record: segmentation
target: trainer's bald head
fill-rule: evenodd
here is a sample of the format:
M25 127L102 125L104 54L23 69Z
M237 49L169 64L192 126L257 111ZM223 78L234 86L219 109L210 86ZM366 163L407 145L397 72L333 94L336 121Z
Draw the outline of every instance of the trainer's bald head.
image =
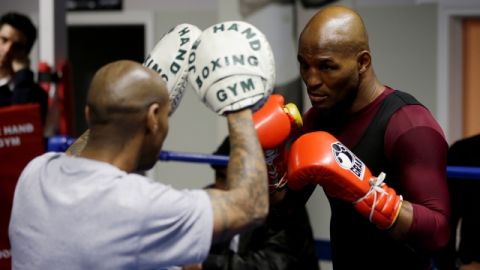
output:
M89 125L113 124L126 121L128 117L140 116L146 112L148 106L156 102L161 106L168 106L168 95L165 83L156 73L136 62L127 60L120 60L106 65L99 69L94 76L91 83L87 98L87 105L89 112Z
M333 5L322 9L312 17L305 27L300 36L300 46L307 46L312 50L321 50L342 51L346 53L356 53L365 50L369 50L368 37L364 24L359 14L350 8L342 6Z

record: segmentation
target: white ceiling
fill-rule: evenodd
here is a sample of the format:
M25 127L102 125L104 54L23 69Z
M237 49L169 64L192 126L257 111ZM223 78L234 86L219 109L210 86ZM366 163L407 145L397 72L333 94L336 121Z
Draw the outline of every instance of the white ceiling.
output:
M214 10L218 8L220 0L124 0L124 10L170 10L174 11L181 10ZM480 0L351 0L354 6L369 6L402 5L411 5L433 3L438 3L447 6L455 6L478 7L480 6ZM59 1L57 0L2 0L2 11L14 10L31 14L37 12L39 3L50 1Z

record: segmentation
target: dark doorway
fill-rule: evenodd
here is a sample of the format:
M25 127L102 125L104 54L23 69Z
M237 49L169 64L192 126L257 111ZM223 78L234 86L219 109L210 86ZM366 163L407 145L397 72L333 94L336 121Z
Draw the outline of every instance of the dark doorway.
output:
M68 53L72 70L72 75L74 94L75 131L78 133L73 135L78 136L86 130L86 124L84 114L84 110L86 95L90 82L95 72L102 66L113 61L123 59L127 59L139 62L143 62L145 55L145 25L76 25L68 27Z

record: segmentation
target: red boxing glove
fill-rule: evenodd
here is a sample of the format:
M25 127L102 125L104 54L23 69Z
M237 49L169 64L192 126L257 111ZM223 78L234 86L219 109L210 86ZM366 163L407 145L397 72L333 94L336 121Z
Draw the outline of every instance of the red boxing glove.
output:
M388 229L393 225L401 209L402 197L384 183L385 174L381 173L379 177L374 177L364 163L334 137L328 133L320 131L305 134L292 144L288 161L288 170L289 188L298 189L309 183L313 183L321 185L329 196L335 197L352 203L359 213L367 218L378 227L382 229Z
M263 149L272 149L277 147L289 139L290 136L295 129L300 129L303 125L301 115L295 104L291 103L285 105L284 97L278 94L272 94L261 108L253 114L253 121L261 145Z
M262 108L261 108L253 114L253 121L261 145L264 150L266 160L270 191L273 191L284 187L286 183L286 164L287 156L286 145L289 141L303 126L303 122L299 111L295 104L291 103L286 105L283 96L277 94L273 94L268 99Z

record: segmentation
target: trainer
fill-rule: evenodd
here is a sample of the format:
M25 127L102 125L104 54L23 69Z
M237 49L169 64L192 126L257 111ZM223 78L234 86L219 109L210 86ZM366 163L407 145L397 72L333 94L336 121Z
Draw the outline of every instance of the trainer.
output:
M151 168L155 163L168 131L168 117L172 110L166 85L158 73L138 63L123 60L107 64L96 73L90 85L85 112L89 125L90 135L83 150L73 156L62 153L47 153L33 160L24 170L17 184L9 231L14 269L162 269L170 266L197 263L205 259L212 243L227 238L261 224L268 213L268 183L263 153L253 125L251 108L258 100L240 94L231 97L219 106L227 120L232 149L227 174L229 190L178 190L134 173ZM262 99L260 88L266 90L262 79L253 68L251 73L242 72L242 79L255 78L258 98ZM212 78L215 82L230 83L238 81L234 66L228 76ZM230 47L232 53L240 54L250 50L248 43L237 39L235 48ZM223 43L225 36L220 33L207 42ZM207 104L215 101L208 98L201 98Z

